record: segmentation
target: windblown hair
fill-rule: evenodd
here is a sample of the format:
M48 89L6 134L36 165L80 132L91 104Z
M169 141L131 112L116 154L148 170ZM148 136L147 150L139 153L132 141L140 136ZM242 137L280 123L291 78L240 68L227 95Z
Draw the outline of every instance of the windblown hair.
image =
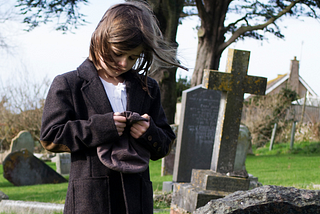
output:
M146 82L148 73L150 72L151 65L157 62L163 62L171 66L176 66L185 69L184 67L180 65L176 57L175 49L170 47L170 45L165 41L159 28L157 20L151 9L147 4L142 2L133 1L120 4L116 4L108 9L102 18L96 29L93 33L91 39L89 59L92 61L97 69L101 69L100 58L110 67L110 63L114 62L110 54L112 45L117 49L121 51L126 51L131 50L141 45L143 46L143 50L133 69L137 73L142 71Z

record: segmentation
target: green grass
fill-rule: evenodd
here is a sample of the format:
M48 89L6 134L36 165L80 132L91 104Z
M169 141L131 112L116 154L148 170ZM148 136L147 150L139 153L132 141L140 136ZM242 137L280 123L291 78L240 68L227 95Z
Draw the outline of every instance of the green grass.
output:
M255 149L254 147L254 155L248 155L246 162L246 167L248 172L258 178L259 182L265 185L292 186L297 188L310 189L314 189L312 184L320 184L320 142L302 142L300 143L295 143L293 148L291 151L289 143L283 144L278 144L274 145L273 150L269 152L269 145L263 148ZM7 194L11 200L35 201L57 203L64 203L68 183L60 184L51 184L15 187L2 176L3 172L2 164L0 167L0 190ZM165 181L172 181L172 176L161 176L161 160L150 162L150 172L154 190L157 191L162 191L162 183ZM155 203L155 209L168 209L168 205ZM47 163L51 167L55 170L55 163ZM163 212L159 212L159 214L166 214L170 213L165 211Z
M64 204L68 185L68 183L56 184L52 184L34 185L17 187L12 184L3 177L3 168L0 164L0 190L9 196L10 200L34 201L54 203ZM151 179L153 183L153 187L155 191L162 191L162 183L165 181L172 181L172 175L166 176L161 176L161 160L156 161L150 161L150 169ZM55 163L48 162L46 163L56 171ZM160 205L155 208L165 208L161 203Z
M248 173L253 174L264 185L292 186L298 188L305 188L312 189L314 184L320 184L320 155L312 155L308 156L304 155L272 155L270 156L248 156L246 162L246 166Z
M65 200L66 192L68 184L69 183L53 184L34 185L26 186L15 186L3 177L3 168L0 164L0 190L9 196L10 201L11 200L34 201L54 203L59 203L63 204ZM46 163L56 171L55 163L48 162Z
M286 143L276 144L274 145L272 150L270 152L269 149L269 143L264 147L263 147L256 149L254 147L254 153L257 155L278 155L289 154L308 155L319 154L320 156L320 142L312 142L304 141L302 142L298 142L294 143L293 148L294 149L290 149L290 143Z
M293 149L290 149L290 143L275 144L270 152L269 149L269 145L258 149L254 149L255 156L247 155L246 166L248 173L252 174L260 180L258 181L265 185L291 186L293 187L307 189L314 189L313 184L320 184L320 142L300 142L294 144Z
M150 169L150 174L151 180L153 184L153 190L156 191L162 191L162 185L164 181L172 181L172 175L161 176L161 160L156 160L158 161L150 161L149 167Z

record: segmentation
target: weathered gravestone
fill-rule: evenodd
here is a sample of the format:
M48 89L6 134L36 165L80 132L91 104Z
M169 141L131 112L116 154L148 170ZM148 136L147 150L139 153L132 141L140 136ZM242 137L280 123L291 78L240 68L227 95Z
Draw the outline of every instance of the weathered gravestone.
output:
M246 157L249 149L251 145L251 135L249 130L247 126L240 124L237 146L236 150L236 154L234 164L234 169L233 171L237 173L235 174L241 177L247 177L248 175L245 165ZM230 175L232 175L231 172Z
M59 174L64 175L66 175L70 173L71 161L71 154L69 153L57 153L56 166L56 170Z
M26 149L31 153L35 152L34 151L34 141L30 132L26 131L20 131L17 136L14 138L12 140L10 148L10 153L21 150L22 149Z
M200 85L183 91L182 95L180 123L178 128L178 132L176 149L173 176L173 182L190 182L192 169L209 169L211 161L213 145L219 109L219 105L222 92L213 90L206 90Z
M10 198L6 195L6 194L1 191L0 192L0 202L2 200L6 200Z
M249 130L247 126L241 124L239 132L237 150L235 160L234 170L237 171L237 174L241 174L241 176L245 177L249 176L250 182L250 188L254 188L260 185L257 178L252 176L248 174L246 170L245 165L246 156L249 151L251 144L251 135ZM162 159L162 176L170 174L172 175L173 170L173 166L176 148L173 144L172 151L166 157ZM165 192L169 192L173 190L173 186L174 182L170 181L163 182L163 186L162 190ZM198 168L209 169L211 161L211 158L207 160L207 163L204 163L203 166L198 165ZM190 175L192 171L190 167L180 171L185 171L190 170ZM185 156L186 160L191 157ZM179 161L182 163L185 161L181 160ZM180 167L184 167L183 163Z
M196 210L194 214L210 213L225 214L295 214L297 213L302 214L313 214L320 213L320 190L309 190L297 189L293 187L269 186L263 186L247 191L238 191L223 198L211 201L204 206Z
M250 182L246 174L240 166L240 170L234 168L235 164L240 123L242 110L244 93L258 94L262 96L265 92L267 79L260 77L248 76L247 72L250 52L244 51L229 49L228 56L228 61L226 69L226 73L208 70L204 71L203 88L218 90L222 91L221 96L216 132L210 170L192 169L191 183L175 183L174 188L172 204L179 208L176 210L172 208L171 213L180 213L179 209L191 212L197 208L205 205L209 200L223 197L236 191L241 190L248 190Z
M162 159L161 172L161 176L170 175L174 174L173 173L174 161L176 150L176 139L175 139L171 147L171 150L167 156ZM176 136L177 136L178 132L177 134L178 125L174 124L172 125L170 125L172 129Z
M22 149L22 150L11 153L6 157L3 163L3 175L5 178L16 186L32 185L41 184L46 184L53 183L51 184L67 182L67 180L46 164L42 161L36 157L26 149Z

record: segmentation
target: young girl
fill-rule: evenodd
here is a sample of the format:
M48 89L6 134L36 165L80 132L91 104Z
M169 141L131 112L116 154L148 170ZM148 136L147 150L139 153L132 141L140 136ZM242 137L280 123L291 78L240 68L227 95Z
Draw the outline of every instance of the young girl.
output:
M160 101L159 89L155 80L147 76L151 66L156 66L155 62L166 63L171 66L180 66L175 57L174 53L163 40L155 18L149 7L143 3L131 2L112 6L104 15L93 34L91 40L89 57L74 71L57 76L51 85L44 108L41 131L41 142L45 149L54 152L71 152L71 169L64 213L89 214L153 213L153 192L148 169L149 159L156 160L165 156L170 150L171 143L175 136L167 122Z

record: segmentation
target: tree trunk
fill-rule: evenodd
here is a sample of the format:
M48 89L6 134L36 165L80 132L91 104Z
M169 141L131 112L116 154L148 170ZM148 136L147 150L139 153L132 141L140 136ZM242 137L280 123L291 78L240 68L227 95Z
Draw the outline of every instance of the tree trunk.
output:
M176 40L177 29L179 24L179 19L183 9L184 0L148 0L148 2L151 6L156 16L159 21L160 28L164 36L165 40L173 44L178 47ZM160 87L162 105L169 123L169 124L173 124L175 115L176 107L176 72L177 68L173 68L169 69L159 68L153 74L149 75L154 78L158 83Z
M197 38L199 39L198 46L196 62L194 71L192 77L191 81L191 85L194 86L201 84L202 84L203 73L204 69L207 69L218 70L221 53L219 55L213 46L217 45L213 43L211 38Z
M219 66L220 58L223 51L222 44L224 43L225 37L224 38L225 31L224 22L226 13L231 0L219 0L215 1L205 0L196 0L199 16L201 19L201 26L198 32L198 47L196 61L194 70L191 81L191 86L195 86L202 83L203 73L204 69L218 70Z

